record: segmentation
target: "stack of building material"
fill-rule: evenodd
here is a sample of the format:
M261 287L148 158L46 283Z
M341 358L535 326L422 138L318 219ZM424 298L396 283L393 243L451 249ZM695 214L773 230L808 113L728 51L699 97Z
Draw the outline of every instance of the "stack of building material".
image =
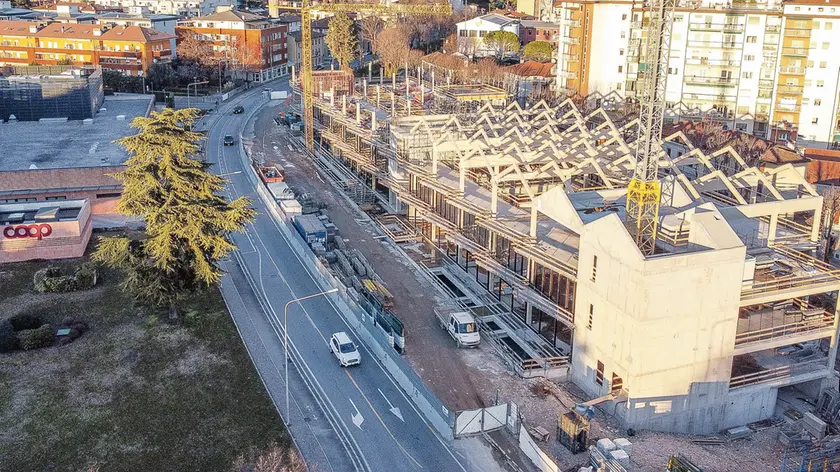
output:
M617 438L613 441L617 448L618 448L625 452L628 456L632 455L632 443L628 439L624 438Z
M628 469L630 466L630 458L628 454L624 451L620 449L617 449L610 452L609 456L623 467Z
M827 424L817 416L810 412L805 414L801 424L810 435L819 440L823 439L825 437L827 429Z
M611 452L616 450L618 448L613 441L608 438L603 438L596 441L596 446L605 456L609 456Z

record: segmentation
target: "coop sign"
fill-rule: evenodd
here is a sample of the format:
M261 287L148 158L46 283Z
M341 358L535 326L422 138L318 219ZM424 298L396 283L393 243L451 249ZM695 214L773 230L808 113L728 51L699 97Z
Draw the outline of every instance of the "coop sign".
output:
M5 238L10 239L18 239L33 238L39 240L52 234L52 226L48 224L30 224L28 225L7 226L3 229L2 233Z

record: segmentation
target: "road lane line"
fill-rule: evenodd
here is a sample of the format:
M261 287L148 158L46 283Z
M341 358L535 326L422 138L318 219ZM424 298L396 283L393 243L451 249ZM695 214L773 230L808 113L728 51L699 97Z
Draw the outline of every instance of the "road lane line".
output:
M402 445L396 438L386 424L365 394L364 393L348 370L346 368L345 373L352 382L375 415L395 443L396 443L406 456L414 462L420 469L424 468Z

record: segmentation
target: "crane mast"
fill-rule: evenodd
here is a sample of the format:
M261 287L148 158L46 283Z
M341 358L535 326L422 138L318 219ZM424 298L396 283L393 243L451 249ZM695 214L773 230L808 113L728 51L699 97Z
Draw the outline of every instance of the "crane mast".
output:
M646 59L640 110L635 169L633 178L629 184L626 205L626 220L629 231L644 255L653 255L655 247L661 191L658 179L658 158L661 151L661 140L665 105L666 83L673 14L676 0L648 0L649 23L646 29L647 35L645 41Z

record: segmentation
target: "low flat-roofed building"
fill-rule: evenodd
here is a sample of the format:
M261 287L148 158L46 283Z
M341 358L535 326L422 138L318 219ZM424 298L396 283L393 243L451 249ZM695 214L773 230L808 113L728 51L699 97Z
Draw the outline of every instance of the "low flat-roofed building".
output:
M87 199L81 200L51 201L24 203L0 204L0 259L0 263L17 262L36 259L60 259L81 257L84 253L91 236L92 226L90 205Z

